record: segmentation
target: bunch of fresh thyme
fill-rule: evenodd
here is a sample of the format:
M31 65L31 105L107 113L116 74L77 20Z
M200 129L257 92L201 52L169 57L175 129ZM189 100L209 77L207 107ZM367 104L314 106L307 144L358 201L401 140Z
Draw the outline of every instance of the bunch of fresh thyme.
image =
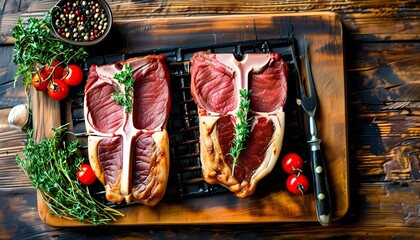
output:
M121 72L114 75L114 79L116 79L119 83L124 85L124 94L119 88L115 87L117 94L112 94L111 97L115 100L118 105L121 105L125 107L125 112L129 114L132 110L133 105L134 89L134 80L132 76L133 75L132 70L129 64L127 63L126 63L123 68Z
M25 172L32 184L38 191L53 214L63 218L97 225L102 224L106 224L111 221L115 221L117 216L123 216L123 214L116 210L106 206L94 199L90 194L87 187L82 186L78 181L76 175L78 168L84 159L76 156L78 142L77 139L66 146L64 141L62 141L62 134L67 129L63 126L58 128L54 129L55 134L52 139L43 139L40 143L36 143L31 136L33 131L29 131L29 138L23 150L23 158L17 156L16 160L21 169Z
M235 136L232 141L233 145L230 150L230 154L233 158L232 169L232 175L234 175L234 171L237 160L240 153L244 148L244 144L248 137L250 129L249 129L252 118L248 116L249 111L250 107L250 99L248 98L251 91L246 89L239 89L240 99L239 108L236 114L237 120L235 127Z

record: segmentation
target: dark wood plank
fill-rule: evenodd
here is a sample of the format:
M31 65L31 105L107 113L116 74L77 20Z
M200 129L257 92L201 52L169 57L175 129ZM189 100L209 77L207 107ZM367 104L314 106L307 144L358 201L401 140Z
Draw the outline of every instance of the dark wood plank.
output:
M364 180L374 180L419 179L418 168L414 163L419 155L420 137L419 139L420 123L419 119L420 113L420 85L418 81L420 77L420 43L412 41L407 42L361 43L349 43L347 55L347 72L349 111L349 136L353 151L349 154L352 162L353 160L357 171ZM351 49L358 49L352 52Z
M26 102L26 98L21 81L14 83L14 72L18 69L13 62L13 56L14 52L13 50L13 46L2 46L0 49L0 96L2 96L0 99L0 109L6 108L10 108L18 104L22 104Z
M153 238L159 239L163 238L192 239L200 238L241 239L322 239L330 238L337 239L416 239L420 233L418 218L418 192L420 192L420 185L417 181L404 185L396 183L367 183L357 186L358 190L352 198L353 202L349 215L327 227L322 227L315 223L277 223L221 225L157 225L125 227L113 227L107 226L101 227L55 228L44 224L38 216L35 189L31 188L7 189L0 189L0 198L4 201L1 207L0 227L1 239L46 238L86 239L93 238L109 239L122 238L148 239ZM405 204L397 204L402 201Z
M399 40L416 39L419 35L417 30L420 24L418 16L419 4L414 0L395 1L391 0L377 1L360 1L356 2L323 0L314 2L309 0L301 1L289 1L285 2L257 0L249 4L239 1L207 1L195 0L186 2L182 0L168 0L164 1L149 1L145 2L137 1L126 2L116 1L107 1L114 13L115 20L139 19L144 18L175 17L185 17L209 15L244 14L253 14L257 12L265 14L291 13L301 11L334 11L341 15L345 27L352 36L370 41ZM12 44L11 31L18 17L25 18L32 16L39 17L54 4L54 1L41 0L33 1L26 0L19 1L5 0L3 4L3 15L0 25L1 35L0 44Z
M7 122L10 109L8 108L6 109L0 109L0 167L1 171L0 178L0 189L7 188L14 188L27 187L31 185L26 175L22 172L20 170L16 162L16 155L21 154L24 144L26 137L26 133L20 130L9 127Z

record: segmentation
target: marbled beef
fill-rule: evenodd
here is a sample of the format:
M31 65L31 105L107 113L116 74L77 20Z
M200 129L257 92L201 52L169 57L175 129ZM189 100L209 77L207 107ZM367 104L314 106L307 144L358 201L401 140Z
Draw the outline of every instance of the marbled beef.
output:
M258 182L272 170L280 153L283 138L285 118L283 108L286 101L288 69L287 65L278 53L266 54L245 54L241 61L237 61L233 54L218 54L203 52L198 52L191 59L191 93L198 107L199 115L200 143L200 155L204 177L207 182L213 184L220 184L230 189L237 197L244 198L250 196L255 190ZM250 133L244 148L239 155L235 169L232 174L232 158L229 154L235 132L234 125L237 120L236 113L239 107L239 89L247 89L252 91L249 97L251 103L250 112L253 116L250 128Z
M88 135L88 144L89 160L97 177L105 186L107 200L118 203L124 200L128 202L134 198L145 205L156 205L164 195L169 175L169 142L166 130L166 123L168 119L171 99L169 89L170 73L166 63L166 57L152 55L142 58L133 58L113 64L98 66L94 65L90 67L88 79L85 88L85 111L86 127ZM132 113L126 113L124 107L116 104L115 100L111 98L112 93L117 93L116 88L123 92L125 87L114 79L115 74L121 72L127 62L132 69L134 82L134 96Z

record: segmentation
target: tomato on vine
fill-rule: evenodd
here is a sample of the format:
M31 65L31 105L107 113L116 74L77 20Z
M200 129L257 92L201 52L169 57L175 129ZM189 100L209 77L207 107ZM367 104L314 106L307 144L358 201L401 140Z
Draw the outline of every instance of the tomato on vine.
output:
M286 187L288 190L290 192L294 194L303 194L308 190L309 186L309 181L307 177L304 174L300 173L296 175L290 175L286 181Z
M43 69L43 70L50 78L50 76L51 74L54 76L51 76L52 77L55 79L61 79L63 75L63 72L64 68L59 60L55 60L51 65L46 64Z
M289 174L297 174L302 171L303 165L304 163L302 159L298 154L294 153L289 153L282 158L281 164L284 171Z
M85 163L83 164L82 164L76 174L77 178L81 183L85 185L89 185L93 184L96 180L96 177L94 173L90 164Z
M48 93L50 97L56 100L62 100L66 98L70 90L68 85L63 81L58 79L55 79L49 84L48 89Z
M46 91L49 84L49 82L48 75L42 71L38 73L35 73L32 77L32 84L37 90L42 91Z
M73 64L69 64L64 70L63 73L63 81L70 86L76 86L80 84L82 82L83 78L83 70L77 65Z

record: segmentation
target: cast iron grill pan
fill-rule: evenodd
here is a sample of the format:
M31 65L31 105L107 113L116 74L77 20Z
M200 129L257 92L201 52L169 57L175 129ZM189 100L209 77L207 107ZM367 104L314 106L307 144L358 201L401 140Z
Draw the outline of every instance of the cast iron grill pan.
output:
M198 121L197 107L190 93L190 87L189 60L196 51L207 51L215 53L233 53L239 61L245 53L261 53L278 52L287 63L289 68L288 91L288 98L285 109L286 115L286 126L283 144L282 153L295 152L305 155L305 146L298 111L296 105L296 70L293 63L290 47L295 48L295 39L291 38L236 42L219 44L174 48L148 50L115 55L96 56L89 59L84 65L85 79L87 78L88 71L91 64L101 65L112 63L134 57L141 57L153 54L162 54L166 56L171 73L171 87L172 103L167 128L170 144L170 159L171 163L169 180L166 192L162 201L180 201L187 198L193 198L230 192L222 186L208 184L204 181L201 170ZM87 138L83 114L84 83L73 89L70 96L71 106L70 110L73 124L73 130L79 141L81 151L87 160ZM277 164L272 172L261 180L255 193L256 196L284 187L285 178ZM119 207L127 204L124 203L118 205L106 201L104 188L101 183L98 181L89 188L95 197L108 206Z

